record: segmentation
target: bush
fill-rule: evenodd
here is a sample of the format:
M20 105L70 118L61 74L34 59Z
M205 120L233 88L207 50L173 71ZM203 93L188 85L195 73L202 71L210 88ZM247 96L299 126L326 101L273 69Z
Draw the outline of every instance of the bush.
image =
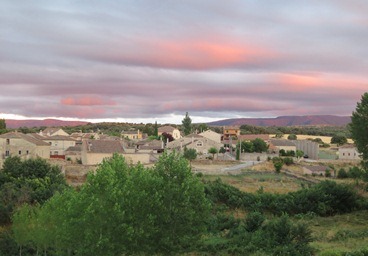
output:
M289 166L293 164L294 164L293 158L289 157L285 157L283 160L286 165Z
M350 167L348 172L347 174L349 178L355 179L359 179L363 177L364 171L358 167L354 166L356 167Z
M337 178L342 179L348 178L348 173L344 170L346 169L342 168L340 169L339 170L337 176Z

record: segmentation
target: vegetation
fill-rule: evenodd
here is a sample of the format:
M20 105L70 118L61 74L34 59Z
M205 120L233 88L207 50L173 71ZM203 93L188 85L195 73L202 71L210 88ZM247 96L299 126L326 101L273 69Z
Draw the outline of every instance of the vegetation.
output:
M297 140L297 135L293 134L289 134L287 138L289 140Z
M208 149L208 153L212 154L212 159L214 159L214 155L218 153L218 152L217 148L213 147L212 147Z
M183 157L189 161L191 164L191 161L196 159L197 157L197 151L194 149L187 149L185 146L184 151Z
M347 138L345 136L341 135L334 135L331 139L331 144L336 144L339 145L337 146L342 145L347 143Z
M66 182L58 166L51 166L46 160L39 158L26 160L22 161L19 157L8 157L4 162L2 170L0 173L0 225L10 224L11 215L17 207L25 203L32 204L42 204L50 198L57 192L61 192L67 187Z
M186 112L186 114L183 120L182 121L182 127L184 135L189 135L192 131L192 121L190 117L189 116L188 112Z
M355 110L352 114L351 122L350 127L351 134L358 151L362 154L362 163L364 168L368 171L368 136L367 132L368 126L368 94L367 92L362 95L360 103L358 102Z
M163 155L152 169L146 169L141 165L131 166L127 164L122 156L116 155L102 163L95 174L90 174L85 184L81 187L79 192L72 190L68 190L53 197L42 206L38 207L23 206L13 217L13 227L15 239L18 244L32 246L38 251L55 252L59 254L88 255L154 254L171 254L179 252L183 252L197 244L206 228L205 220L209 217L209 203L204 194L204 186L192 173L187 161L175 153Z
M5 119L0 119L0 134L6 133L7 131L6 127L6 123Z

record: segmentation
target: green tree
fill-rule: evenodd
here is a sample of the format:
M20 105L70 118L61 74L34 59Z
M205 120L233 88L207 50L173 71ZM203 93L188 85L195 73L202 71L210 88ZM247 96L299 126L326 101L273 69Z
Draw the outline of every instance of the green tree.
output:
M154 127L154 134L152 135L156 136L157 139L158 135L158 125L156 120Z
M259 138L257 138L251 141L253 145L254 151L255 152L259 153L266 152L268 150L268 146L266 142L263 140Z
M367 132L368 128L368 92L366 92L362 95L360 103L358 102L355 110L352 114L350 126L350 130L352 138L356 146L359 153L361 153L362 159L362 164L365 169L368 170L368 136Z
M289 134L287 138L289 140L297 140L297 135L293 134Z
M5 119L0 119L0 134L3 134L7 132Z
M200 133L205 131L209 129L207 124L203 123L202 123L198 125L198 132L200 132Z
M183 157L189 161L191 165L192 160L195 160L197 157L197 151L194 149L187 149L185 146L184 151Z
M189 135L192 131L192 121L190 117L189 116L188 112L186 112L186 114L183 120L182 119L182 123L184 135Z
M331 144L336 144L339 145L337 146L342 145L347 143L347 138L343 135L334 135L331 139Z
M23 161L18 157L9 157L4 162L0 180L0 210L1 222L5 223L9 223L11 214L15 208L25 203L35 204L37 203L42 204L56 193L64 190L67 186L64 176L62 175L59 167L50 165L46 160L40 158L28 159Z
M272 159L273 163L276 173L280 173L281 170L284 163L283 159L279 157L275 157Z
M218 153L218 152L217 148L213 147L212 147L208 149L208 153L212 154L213 159L214 159L214 155Z
M95 174L90 173L85 184L81 187L79 192L72 190L66 190L62 193L54 196L35 213L28 221L15 217L14 222L16 228L32 227L31 223L37 223L38 231L30 239L34 245L55 250L61 255L92 255L175 254L183 251L199 241L206 228L206 221L209 216L210 205L204 194L204 186L198 178L192 174L188 161L176 153L168 154L164 153L152 168L146 168L142 165L129 165L122 156L116 154L110 159L106 159L98 168ZM30 240L21 236L16 239L20 243Z

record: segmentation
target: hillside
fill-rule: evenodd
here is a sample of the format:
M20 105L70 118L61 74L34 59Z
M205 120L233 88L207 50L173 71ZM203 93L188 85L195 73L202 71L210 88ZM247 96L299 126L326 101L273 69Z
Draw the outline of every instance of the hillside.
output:
M338 126L342 126L346 125L351 122L350 116L344 116L322 115L312 115L308 116L282 116L274 118L246 118L226 119L208 123L208 125L217 126L238 126L242 125L265 126L292 126L315 125Z
M46 127L52 127L71 126L75 126L84 125L88 124L88 122L78 121L66 121L54 119L34 120L17 120L7 119L6 122L6 127L11 129L15 129L21 127L28 127L28 128L45 126Z

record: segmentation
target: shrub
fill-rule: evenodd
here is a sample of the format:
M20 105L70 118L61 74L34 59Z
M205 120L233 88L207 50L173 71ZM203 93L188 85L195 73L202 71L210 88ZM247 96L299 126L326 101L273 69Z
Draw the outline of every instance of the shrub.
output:
M286 165L288 166L294 164L293 158L289 157L285 157L283 160Z
M339 170L337 176L337 178L342 179L348 178L348 173L344 170L346 169L342 168L340 169Z

